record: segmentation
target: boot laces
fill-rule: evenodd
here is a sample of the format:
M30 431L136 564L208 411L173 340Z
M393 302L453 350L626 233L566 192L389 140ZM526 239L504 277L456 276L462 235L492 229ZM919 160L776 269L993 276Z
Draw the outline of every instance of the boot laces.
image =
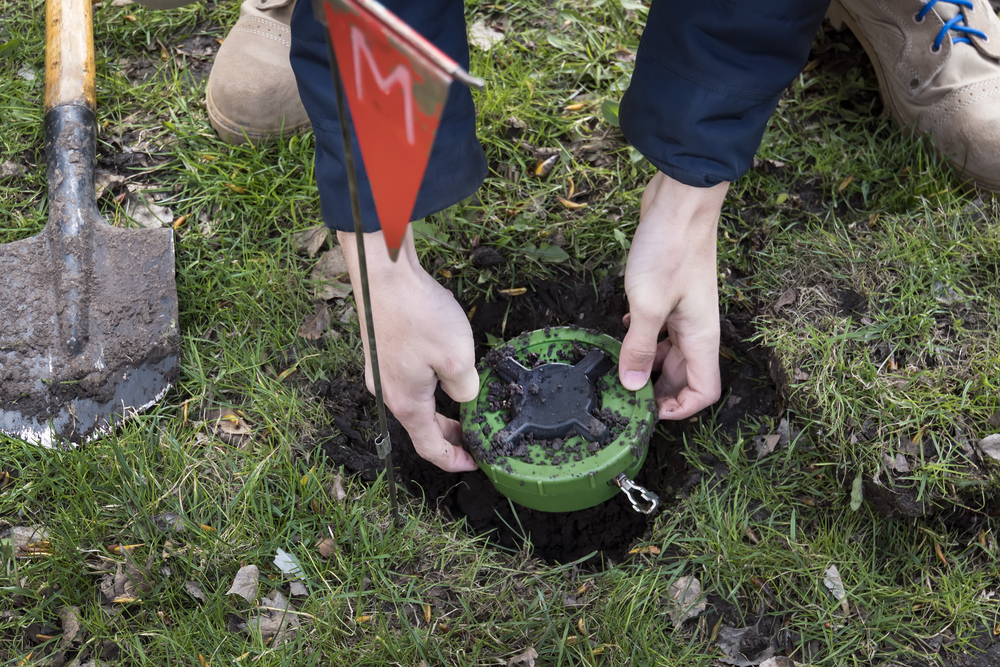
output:
M923 21L925 16L939 1L957 5L962 9L952 18L946 21L936 38L933 47L933 51L938 52L946 36L951 32L951 40L953 44L963 43L973 45L968 35L973 35L985 40L988 39L986 33L965 25L965 9L973 10L974 6L971 0L928 0L922 9L916 14L915 18L918 23Z

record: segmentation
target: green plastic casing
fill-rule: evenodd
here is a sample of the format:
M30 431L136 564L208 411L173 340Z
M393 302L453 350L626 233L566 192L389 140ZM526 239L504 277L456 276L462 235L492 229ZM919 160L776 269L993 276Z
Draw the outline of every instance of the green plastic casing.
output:
M582 461L566 461L557 466L546 463L525 463L519 458L507 457L490 464L479 461L480 468L500 492L518 504L541 511L564 512L586 509L609 499L620 491L613 479L623 471L630 477L636 475L643 464L656 418L652 384L648 383L637 392L628 391L620 383L615 368L597 382L600 408L608 408L628 418L630 423L615 440L594 454L584 454ZM530 368L527 358L530 353L538 354L540 362L567 363L558 357L558 351L570 352L575 342L604 351L617 367L621 346L620 342L606 335L570 327L561 327L524 333L507 343L514 349L514 358ZM489 425L488 433L499 433L505 426L504 415L498 412L483 412L484 420L475 420L481 404L486 406L490 383L503 380L491 369L484 366L480 368L480 391L475 401L462 404L461 417L463 432L479 440L487 450L492 441L484 435L484 426ZM528 444L529 452L536 461L545 460L542 445ZM580 435L566 439L566 445L583 444L584 450L588 443Z

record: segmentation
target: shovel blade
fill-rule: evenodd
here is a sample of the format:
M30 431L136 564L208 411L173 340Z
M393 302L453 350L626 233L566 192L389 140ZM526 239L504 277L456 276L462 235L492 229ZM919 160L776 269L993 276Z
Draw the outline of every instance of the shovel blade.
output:
M172 229L119 229L106 224L95 212L86 229L84 263L74 280L67 280L60 237L52 222L37 236L0 246L0 400L0 432L46 447L75 445L93 439L163 397L177 378L179 343ZM65 324L67 309L74 309L75 336L68 336Z

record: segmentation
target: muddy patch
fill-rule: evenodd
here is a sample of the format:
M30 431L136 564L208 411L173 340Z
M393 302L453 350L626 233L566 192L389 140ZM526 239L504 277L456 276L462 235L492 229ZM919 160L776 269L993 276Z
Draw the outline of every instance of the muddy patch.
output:
M394 461L401 483L430 507L457 520L463 520L470 531L487 536L495 544L507 549L520 549L528 539L535 555L546 560L563 563L593 555L592 565L623 560L632 544L645 533L651 519L634 511L622 493L597 506L576 512L550 513L520 507L499 493L480 471L458 474L445 472L417 457L406 433L394 419L390 422ZM488 354L487 335L509 339L518 334L551 326L582 325L621 339L625 332L621 318L628 308L621 279L607 279L596 284L586 276L575 276L559 281L541 281L520 297L495 303L479 303L472 321L480 360ZM317 444L330 460L367 480L374 480L382 469L372 444L378 429L374 401L360 381L338 380L318 383L313 389L324 401L331 416L331 427L318 435ZM745 343L750 315L731 315L722 321L723 344L736 355L719 358L725 390L718 409L723 430L733 433L748 417L774 417L782 406L774 389L767 379L766 368L753 362L758 353ZM660 496L668 513L679 490L693 486L699 477L689 469L682 453L682 434L692 423L661 422L651 436L646 463L634 480ZM440 412L457 419L460 407L439 390L438 403Z

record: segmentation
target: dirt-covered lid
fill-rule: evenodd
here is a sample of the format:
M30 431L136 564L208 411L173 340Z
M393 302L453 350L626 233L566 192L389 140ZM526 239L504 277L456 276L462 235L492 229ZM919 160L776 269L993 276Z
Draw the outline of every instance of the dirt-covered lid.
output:
M618 380L617 365L621 344L609 336L575 328L552 328L525 333L489 353L480 365L480 392L476 400L462 405L463 440L498 491L523 506L543 511L566 512L598 505L620 491L614 480L620 472L633 477L644 462L656 412L652 386L649 382L638 392L627 391Z

